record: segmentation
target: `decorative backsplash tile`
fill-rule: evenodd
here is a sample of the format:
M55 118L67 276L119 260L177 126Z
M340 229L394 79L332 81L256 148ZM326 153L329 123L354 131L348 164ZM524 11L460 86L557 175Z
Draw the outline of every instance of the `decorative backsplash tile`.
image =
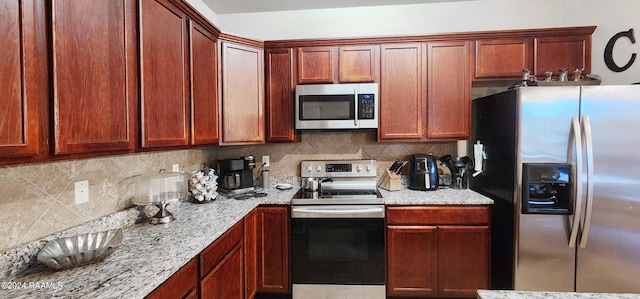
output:
M270 173L272 178L300 176L299 164L301 160L352 159L377 159L379 176L396 159L419 153L430 153L436 156L456 153L456 142L402 143L377 143L375 131L350 131L346 132L302 132L300 142L293 143L219 147L174 151L145 153L66 161L0 167L0 251L73 227L91 220L123 210L130 206L134 193L134 180L136 176L165 169L170 170L173 164L179 164L181 171L190 172L206 166L215 167L215 160L237 158L253 154L259 163L264 155L270 156ZM75 205L74 181L89 180L89 202Z

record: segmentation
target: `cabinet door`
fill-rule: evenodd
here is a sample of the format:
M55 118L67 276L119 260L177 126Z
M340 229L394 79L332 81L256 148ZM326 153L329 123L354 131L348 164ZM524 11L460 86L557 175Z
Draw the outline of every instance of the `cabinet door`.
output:
M324 47L306 47L298 48L298 84L321 83L334 83L334 72L336 60L335 61L334 47L330 46Z
M195 145L212 144L216 144L219 140L219 132L218 127L219 123L218 94L217 40L215 36L202 26L191 20L190 23L190 47L191 57L190 62L191 70L190 74L191 78L191 144Z
M254 298L257 292L257 260L258 256L257 249L258 249L257 242L257 209L254 209L244 217L244 258L245 270L244 274L245 280L245 298L250 299Z
M467 41L457 41L453 42L436 42L428 44L428 86L427 90L428 96L427 137L435 139L465 139L469 137L471 125L471 55L471 43Z
M137 126L137 89L136 31L135 26L136 10L135 1L127 0L97 1L52 0L53 95L54 135L54 154L63 154L111 151L133 150L135 146L134 138Z
M387 285L386 287L388 296L435 296L437 293L437 226L387 226Z
M530 38L523 38L519 39L476 40L475 44L475 79L505 78L521 78L523 74L522 69L530 69L533 73L533 40Z
M271 49L267 51L266 56L267 61L266 80L267 100L266 98L267 112L267 141L274 142L295 142L297 139L295 128L294 112L295 106L294 100L295 93L293 53L293 49L290 48L286 49Z
M142 148L148 148L189 145L189 123L188 66L187 35L187 15L169 0L140 0L140 28L141 112L141 135Z
M46 63L46 58L38 49L38 42L42 42L41 38L46 34L40 23L45 20L44 4L39 1L1 0L0 5L0 48L2 52L0 62L0 115L0 165L9 162L5 158L36 156L39 152L40 142L47 142L41 134L43 129L48 127L48 123L41 113L47 112L46 68L38 68L42 61Z
M535 39L535 75L542 75L547 71L551 71L558 75L558 70L564 68L568 68L570 72L576 69L584 69L583 74L587 74L591 72L591 35L575 35L571 36L539 37Z
M425 62L423 58L424 44L418 43L402 44L382 45L381 50L380 106L379 135L379 141L414 140L421 140L424 136L423 131L425 114L426 91L425 80Z
M196 257L184 266L170 278L157 288L153 292L146 296L146 299L174 299L187 298L190 296L197 295L198 288L198 258Z
M490 268L489 264L490 258L489 254L490 250L490 232L488 226L442 226L438 228L438 292L439 296L475 298L477 289L489 289Z
M364 83L377 81L378 64L379 46L341 46L339 49L339 61L338 65L339 69L339 83Z
M258 246L259 256L258 263L259 267L258 272L258 289L260 292L273 293L290 293L289 256L290 238L289 209L286 207L258 207Z
M200 292L201 298L209 298L213 299L226 298L243 298L244 293L243 278L243 250L242 241L236 245L214 269L200 281Z
M260 49L227 42L222 42L222 140L221 144L231 145L236 144L249 144L264 143L264 122L263 75L263 51Z

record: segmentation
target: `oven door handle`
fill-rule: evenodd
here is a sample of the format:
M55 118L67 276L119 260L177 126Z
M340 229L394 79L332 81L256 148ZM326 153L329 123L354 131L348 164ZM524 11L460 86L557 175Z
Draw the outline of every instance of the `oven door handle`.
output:
M384 218L384 205L320 205L318 206L296 206L292 207L291 214L291 218Z

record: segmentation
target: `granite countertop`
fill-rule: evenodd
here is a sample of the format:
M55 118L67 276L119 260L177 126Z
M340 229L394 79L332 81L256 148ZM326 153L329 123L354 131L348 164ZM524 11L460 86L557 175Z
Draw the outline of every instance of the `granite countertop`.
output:
M281 191L275 189L268 191L269 196L242 200L231 199L221 196L212 203L198 204L187 202L170 203L166 209L175 216L176 220L167 224L153 225L147 222L134 224L125 227L123 241L113 254L103 262L66 270L52 270L41 264L33 265L9 279L2 280L1 298L48 298L52 297L75 298L143 298L171 276L252 210L260 204L288 204L296 190ZM47 287L35 288L34 283L50 283Z
M478 298L483 299L633 299L640 298L640 294L610 293L587 293L565 292L528 291L484 290L477 290Z
M412 190L403 187L398 191L389 191L379 188L380 192L384 198L385 205L489 205L495 203L492 199L468 189L459 190L453 189L440 189L433 191L420 191Z
M92 298L143 298L171 276L258 205L289 205L293 196L300 189L280 190L273 188L266 190L267 196L240 200L219 196L213 203L199 204L188 202L171 203L167 208L175 217L175 221L161 225L152 225L140 214L153 215L155 207L143 207L132 208L43 239L41 239L0 254L0 281L2 285L0 297L21 298L55 297ZM103 262L66 270L53 270L33 261L38 252L48 240L88 232L101 231L120 227L124 227L124 239L116 251ZM444 189L429 192L404 189L400 191L392 191L380 190L385 199L385 204L403 204L407 205L430 204L434 205L463 204L492 204L493 201L470 190L460 190Z

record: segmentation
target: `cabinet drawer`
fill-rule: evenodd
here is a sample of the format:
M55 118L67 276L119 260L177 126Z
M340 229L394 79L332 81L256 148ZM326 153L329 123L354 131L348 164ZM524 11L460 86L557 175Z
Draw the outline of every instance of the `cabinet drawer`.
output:
M209 273L225 256L229 252L242 240L243 234L243 221L240 221L219 238L205 249L204 249L200 255L200 277L203 277Z
M184 266L170 278L161 285L144 299L169 298L183 298L190 294L195 293L197 296L198 272L198 260L194 257L188 264Z
M435 225L455 225L488 224L490 220L489 211L489 207L483 206L388 206L386 216L387 220L387 224L398 224Z

